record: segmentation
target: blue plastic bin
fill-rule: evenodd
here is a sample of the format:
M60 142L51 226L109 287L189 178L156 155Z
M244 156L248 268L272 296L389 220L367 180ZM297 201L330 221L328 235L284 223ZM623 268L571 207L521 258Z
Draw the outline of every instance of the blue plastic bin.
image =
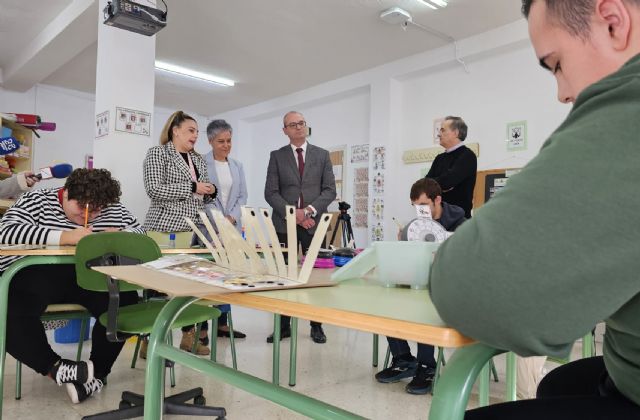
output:
M62 328L56 329L54 332L54 339L56 343L77 343L80 335L81 319L74 319L70 320L68 325ZM89 332L92 328L87 328L85 332L84 339L86 341L89 337ZM90 326L92 324L89 322L86 323Z

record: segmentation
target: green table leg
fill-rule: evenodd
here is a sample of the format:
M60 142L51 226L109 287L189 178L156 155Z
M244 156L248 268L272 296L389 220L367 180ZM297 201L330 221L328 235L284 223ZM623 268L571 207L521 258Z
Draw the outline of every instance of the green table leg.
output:
M516 401L517 398L516 393L516 383L517 379L516 362L516 355L512 352L508 352L506 356L507 377L506 381L506 396L505 401Z
M6 348L6 329L7 319L8 297L10 283L17 272L28 266L34 265L55 264L75 264L75 256L30 256L21 259L15 262L5 270L0 278L0 396L3 396L3 383L5 370ZM2 414L2 398L0 398L0 418Z
M464 415L473 385L482 368L486 366L486 381L489 380L489 369L486 365L490 358L503 352L481 344L474 344L456 350L449 361L438 382L438 388L432 399L429 415L429 420L462 420Z
M290 355L289 376L289 386L296 386L296 372L297 350L297 345L298 323L298 318L292 316L291 321Z
M275 385L279 385L279 380L280 348L281 326L281 314L274 314L274 322L273 345L273 355L272 378L272 383Z
M588 332L582 339L582 358L587 358L592 357L594 356L593 337L591 332Z
M209 375L225 383L274 402L310 418L325 420L362 419L364 418L339 408L314 399L222 365L199 357L166 344L163 340L177 314L186 306L195 300L194 298L179 297L171 300L160 313L153 327L149 344L147 367L145 378L145 395L144 416L145 420L156 420L162 418L163 393L164 381L163 377L164 359L169 359L202 373Z

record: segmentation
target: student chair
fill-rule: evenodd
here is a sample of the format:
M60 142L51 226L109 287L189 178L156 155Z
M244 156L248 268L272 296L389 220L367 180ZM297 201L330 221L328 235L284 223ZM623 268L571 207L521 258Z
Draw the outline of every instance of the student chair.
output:
M45 311L41 316L41 321L67 320L80 319L81 323L76 358L77 361L81 360L81 356L84 340L84 336L88 326L88 322L92 315L83 306L75 304L51 304L53 305L48 305ZM22 364L20 361L16 361L16 377L15 400L21 400L21 382Z
M216 308L222 313L227 313L228 323L229 327L232 363L233 368L237 370L237 356L236 351L232 317L231 312L230 305L221 305ZM211 336L210 340L211 350L210 359L215 362L217 361L217 341L218 317L212 319L212 327L210 332ZM135 368L140 347L142 340L147 336L143 335L138 335L131 365L131 368ZM172 370L171 381L171 386L175 387L174 375ZM199 324L196 332L196 336L199 336L200 330L202 324ZM210 302L200 302L196 304L209 305L212 303ZM196 343L195 342L193 351L195 352Z
M107 338L111 341L121 341L132 335L149 334L158 315L167 302L160 301L149 301L123 307L119 307L119 292L138 290L143 288L100 273L90 268L98 266L133 265L155 260L161 257L160 249L154 240L145 235L127 232L107 232L87 236L80 240L76 248L76 273L79 286L89 290L109 292L109 302L108 311L100 316L99 320L107 329ZM175 414L224 417L226 413L224 408L206 407L202 388L197 388L164 398L164 414ZM119 409L86 417L88 419L122 419L140 417L144 412L144 396L125 391L122 395ZM220 310L208 306L192 305L181 312L173 324L174 329L203 322L209 319L217 319L220 315ZM194 404L186 404L189 399L194 399Z

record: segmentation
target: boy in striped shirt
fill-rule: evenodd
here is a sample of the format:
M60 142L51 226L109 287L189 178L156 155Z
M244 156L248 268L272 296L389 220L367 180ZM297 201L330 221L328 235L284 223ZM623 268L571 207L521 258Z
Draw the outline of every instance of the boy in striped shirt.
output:
M36 265L25 267L14 276L10 286L7 320L7 351L15 358L41 374L50 377L60 385L65 384L70 397L74 403L78 403L102 389L104 381L123 346L124 342L109 342L106 337L106 328L96 321L92 335L92 348L89 360L77 362L63 359L53 351L49 344L40 318L49 304L74 303L86 307L96 319L108 309L108 293L91 291L80 288L76 283L75 268L73 264L59 265ZM103 169L76 169L67 179L64 187L27 192L6 212L0 223L0 244L52 245L75 245L82 237L100 232L124 230L145 233L136 219L120 202L121 191L119 182L111 177L110 171ZM138 302L136 292L120 293L120 304L124 306ZM0 261L0 273L22 256L1 256Z

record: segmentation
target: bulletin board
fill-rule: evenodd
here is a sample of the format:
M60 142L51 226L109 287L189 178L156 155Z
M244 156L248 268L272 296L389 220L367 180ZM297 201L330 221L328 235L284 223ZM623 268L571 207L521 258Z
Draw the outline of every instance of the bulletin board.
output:
M478 208L480 207L503 188L510 176L520 171L520 168L504 168L500 169L495 169L480 171L477 172L473 198L473 208Z

